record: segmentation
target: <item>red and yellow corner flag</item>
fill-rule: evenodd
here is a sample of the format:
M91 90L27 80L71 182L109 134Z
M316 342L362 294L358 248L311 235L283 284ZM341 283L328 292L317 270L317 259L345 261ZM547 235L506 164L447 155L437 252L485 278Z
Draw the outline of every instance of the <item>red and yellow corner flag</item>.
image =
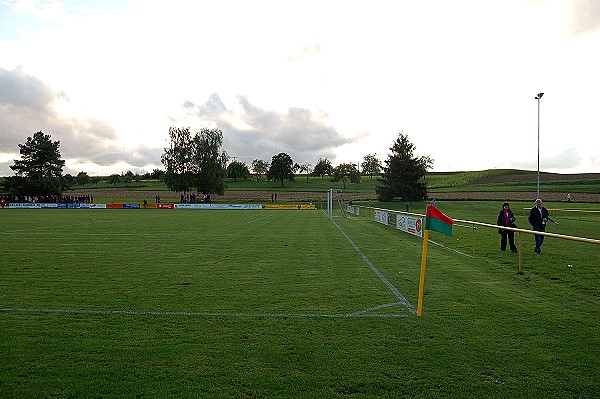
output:
M452 226L454 222L453 220L444 214L435 207L428 204L426 210L425 230L429 230L436 231L449 236L452 236Z
M425 225L423 233L423 245L421 267L419 291L418 299L417 314L420 317L422 313L422 306L424 286L428 241L428 234L429 230L436 231L449 236L452 236L452 226L454 222L453 220L444 214L435 207L427 204Z

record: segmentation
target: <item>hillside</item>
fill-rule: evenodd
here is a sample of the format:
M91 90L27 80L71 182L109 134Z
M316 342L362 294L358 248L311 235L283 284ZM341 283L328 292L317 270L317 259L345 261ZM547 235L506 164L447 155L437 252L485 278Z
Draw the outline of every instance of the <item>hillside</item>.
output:
M435 172L427 173L426 178L430 198L444 199L505 200L534 200L537 184L537 173L533 171L506 169L492 169L480 171ZM232 201L269 202L272 192L277 192L279 201L297 201L308 202L325 200L327 189L333 188L343 191L343 199L376 199L375 189L378 179L365 176L359 184L347 183L345 189L340 182L333 183L327 178L314 177L298 174L293 182L286 181L283 186L276 182L265 181L263 177L257 180L226 181L226 193L222 196L212 196L214 201ZM574 201L600 202L600 173L564 174L542 173L540 177L540 189L543 199L553 201L566 201L566 194L570 193ZM102 182L96 185L76 186L64 194L71 195L91 195L95 198L109 200L128 199L141 201L145 199L152 203L158 193L164 201L179 202L181 193L172 192L160 181L144 180L127 185L121 183L114 185Z

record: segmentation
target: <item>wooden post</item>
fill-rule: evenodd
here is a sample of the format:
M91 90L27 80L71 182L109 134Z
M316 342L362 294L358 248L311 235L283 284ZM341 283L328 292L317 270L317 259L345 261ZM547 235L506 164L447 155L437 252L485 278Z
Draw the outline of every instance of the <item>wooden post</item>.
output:
M474 258L476 254L475 234L475 228L476 230L475 224L472 224L472 253Z
M420 317L422 313L422 306L424 287L424 280L425 276L426 262L428 242L428 231L426 228L423 232L423 243L422 256L420 276L419 292L418 297L417 316Z
M519 274L521 274L523 273L522 262L522 234L519 230L518 234L519 240L518 252L519 250Z

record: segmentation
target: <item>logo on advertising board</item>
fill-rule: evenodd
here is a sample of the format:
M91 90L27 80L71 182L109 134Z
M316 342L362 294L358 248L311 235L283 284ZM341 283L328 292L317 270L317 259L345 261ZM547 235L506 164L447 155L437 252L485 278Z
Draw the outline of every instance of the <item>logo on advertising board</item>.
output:
M397 215L396 228L402 231L422 238L422 218L418 218L408 215Z
M375 213L375 221L379 223L381 223L385 225L388 225L388 216L389 216L388 212L387 212L376 210Z

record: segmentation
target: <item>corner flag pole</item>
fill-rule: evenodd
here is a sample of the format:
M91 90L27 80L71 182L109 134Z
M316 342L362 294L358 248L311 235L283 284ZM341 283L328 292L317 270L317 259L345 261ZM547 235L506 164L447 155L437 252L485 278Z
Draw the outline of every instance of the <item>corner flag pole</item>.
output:
M424 284L426 265L427 252L428 244L428 234L429 230L424 228L423 235L423 242L422 255L420 275L420 279L418 299L417 314L418 317L421 317L422 311L423 294L424 288Z
M426 212L425 225L423 231L423 243L419 290L417 312L417 316L420 317L422 313L422 305L424 286L428 241L428 234L429 230L436 231L449 236L452 236L452 225L455 223L452 219L445 215L432 205L427 205Z

